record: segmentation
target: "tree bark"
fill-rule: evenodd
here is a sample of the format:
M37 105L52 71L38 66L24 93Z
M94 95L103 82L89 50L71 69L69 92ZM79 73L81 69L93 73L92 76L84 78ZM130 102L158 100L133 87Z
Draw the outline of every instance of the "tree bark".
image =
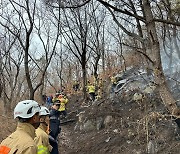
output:
M154 63L153 66L155 82L157 86L159 93L163 102L166 106L168 108L169 112L173 114L177 106L173 97L168 87L167 86L166 80L163 72L161 59L160 52L160 47L156 30L155 21L153 20L153 16L149 0L143 0L143 5L145 12L146 23L147 31L150 43L150 47L152 59Z
M83 95L85 101L87 97L86 94L86 68L85 70L84 65L82 65L82 69L83 77Z
M86 53L85 48L83 52L82 51L81 59L81 63L83 78L83 93L84 99L85 101L87 97L86 92Z

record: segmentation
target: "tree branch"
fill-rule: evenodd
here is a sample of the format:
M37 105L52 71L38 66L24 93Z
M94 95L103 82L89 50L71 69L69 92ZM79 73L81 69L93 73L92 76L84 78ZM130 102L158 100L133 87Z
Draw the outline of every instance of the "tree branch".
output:
M59 6L57 6L49 4L50 7L57 8L73 8L73 9L82 7L83 6L84 6L92 0L88 0L83 3L78 5L73 5L75 6L71 5L73 6L63 6L65 5L61 3Z

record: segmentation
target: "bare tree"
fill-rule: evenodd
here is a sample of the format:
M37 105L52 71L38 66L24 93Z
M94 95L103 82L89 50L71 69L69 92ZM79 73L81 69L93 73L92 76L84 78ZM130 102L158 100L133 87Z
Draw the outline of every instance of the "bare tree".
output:
M19 3L15 1L11 0L9 2L9 4L13 9L13 13L9 15L2 14L1 16L1 20L0 24L15 36L19 39L18 40L24 51L24 63L26 78L30 92L30 99L33 99L34 95L34 89L33 89L28 65L29 61L29 52L30 42L30 38L33 28L34 22L34 18L35 10L36 0L32 3L32 8L29 1L30 0L27 0L23 3ZM17 14L19 18L19 23L18 25L10 19L10 17L14 17L14 13L18 13ZM23 18L24 13L25 14L27 15L26 19ZM25 34L20 33L23 31ZM27 21L28 18L28 23ZM24 32L23 30L24 28ZM23 11L25 12L22 12Z
M168 108L171 113L174 113L174 111L177 107L174 99L171 94L166 82L162 67L162 63L160 53L160 45L157 28L158 29L157 25L162 24L169 25L173 25L173 36L177 35L176 31L175 31L180 24L179 20L178 13L171 13L172 8L168 7L170 1L161 1L165 2L168 14L161 10L162 13L160 17L156 11L160 1L138 0L139 1L125 0L120 1L116 0L109 1L101 0L95 0L97 1L108 10L117 26L128 36L131 37L136 49L136 51L140 53L146 60L149 65L150 69L153 71L155 83L159 90L160 95L163 101ZM78 58L82 65L82 70L85 70L85 63L87 59L86 54L87 45L86 44L87 39L84 34L87 34L87 28L84 28L84 25L89 25L82 22L84 19L88 20L86 15L79 18L80 10L81 10L89 5L87 4L93 1L72 1L70 0L61 4L63 5L58 6L64 8L64 12L67 11L65 8L71 8L69 12L73 13L71 16L64 13L66 21L72 21L70 22L66 22L67 29L63 29L65 33L64 37L68 45L69 49L74 52L75 51L80 54L73 53ZM80 30L79 35L76 30L77 26L73 23L78 23L80 28L78 29ZM177 41L174 40L177 52L179 52L178 50ZM81 43L76 44L78 36ZM80 8L81 5L76 4L83 4L83 8ZM79 48L79 44L83 44L81 48ZM77 9L72 9L75 5ZM81 53L80 51L85 51Z
M22 81L18 80L20 79L20 74L22 74L22 71L20 71L22 62L24 57L22 49L17 42L17 37L15 37L8 32L1 36L3 36L2 40L1 55L1 85L3 90L2 91L2 99L4 103L4 114L6 114L6 110L7 111L11 109L12 102L13 103L18 100L19 97L23 96L24 93L20 93L22 89L23 77L22 75L21 77ZM14 54L15 49L16 50L19 51L19 54Z
M142 7L141 8L142 13L140 13L144 16L141 16L130 10L125 9L116 7L102 0L97 0L106 7L110 12L113 18L113 19L120 28L128 35L135 38L141 42L146 44L146 50L145 48L146 53L141 52L149 58L147 59L151 62L152 68L153 71L154 69L155 82L159 90L159 92L163 101L166 105L171 113L173 113L176 108L176 104L174 99L167 86L164 74L163 73L161 60L160 53L160 48L159 43L155 22L162 22L166 24L173 24L177 26L180 26L179 22L177 22L170 20L165 20L161 18L155 18L153 15L149 0L143 0L138 2L138 6ZM145 34L143 38L140 34L137 34L133 32L128 31L118 20L118 19L115 14L115 12L118 12L119 14L123 14L130 17L140 21L145 24L142 25L146 28L146 36ZM133 4L136 5L135 1ZM127 7L127 3L125 3L126 5Z
M92 17L91 29L90 40L89 38L90 44L88 44L89 48L93 51L91 56L93 60L92 61L93 66L94 70L93 69L93 74L95 78L95 80L97 80L98 74L98 69L99 61L102 56L104 48L104 24L106 13L102 11L104 10L97 10L101 8L98 7L100 6L96 4L96 5L92 3L92 13L90 13ZM97 13L98 15L101 11L101 16L100 14L98 18L97 15Z
M88 48L88 34L92 20L91 16L89 16L88 11L88 10L90 7L90 5L87 6L82 8L75 9L77 10L70 9L70 13L72 14L68 14L66 10L63 10L65 21L66 28L63 29L63 35L65 40L67 44L66 48L67 47L79 61L81 65L82 69L83 82L83 86L84 98L86 98L86 87L85 89L86 83L86 66L88 58L87 54L88 55L90 51Z
M27 0L23 1L23 2L19 0L20 1L9 0L4 8L4 12L0 15L1 19L0 25L2 26L14 36L16 37L20 45L24 52L24 66L27 84L28 84L29 93L29 97L30 99L34 99L34 95L36 91L43 83L46 72L56 48L57 41L59 36L59 22L57 28L58 29L56 35L53 47L52 52L49 52L49 46L45 44L44 40L42 38L41 34L44 29L40 29L45 22L41 25L42 18L39 18L39 24L35 25L35 22L39 16L38 15L38 4L36 0L32 1ZM42 43L43 48L45 52L45 58L46 62L43 66L39 66L32 54L32 52L30 48L31 46L32 39L34 35L35 31L34 30L35 26L40 39ZM38 68L38 72L36 68L37 74L41 73L41 76L39 80L39 82L34 82L37 75L36 74L33 78L32 73L33 67L34 67ZM52 38L50 39L50 35L49 35L47 43L49 40L53 40ZM49 32L47 28L47 34L50 34L50 31ZM42 11L41 14L43 14Z
M36 87L37 89L40 85L41 87L41 89L40 94L42 95L43 93L45 78L47 79L47 71L51 61L52 60L54 55L57 53L59 42L60 32L61 34L60 27L60 22L55 23L54 23L53 19L57 19L60 21L60 9L56 10L57 11L49 10L47 11L45 6L39 6L38 8L38 12L36 16L38 16L38 20L39 20L38 24L35 24L36 31L42 45L44 54L42 55L41 60L42 63L38 64L36 61L35 63L41 72L40 81L37 85ZM33 59L35 59L34 57ZM45 8L42 8L43 7Z

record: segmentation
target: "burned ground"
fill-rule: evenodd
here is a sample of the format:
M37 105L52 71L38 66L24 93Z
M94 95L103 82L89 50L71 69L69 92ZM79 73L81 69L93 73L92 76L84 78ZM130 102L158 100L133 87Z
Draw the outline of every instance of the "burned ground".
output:
M107 116L111 116L112 118L108 125L104 126L104 124L98 131L97 129L91 130L81 130L75 129L78 120L76 116L77 121L68 125L62 126L62 132L60 138L60 151L63 153L75 153L82 154L86 153L93 154L107 153L120 154L118 153L127 154L133 153L138 154L143 154L148 152L150 153L175 154L179 153L180 144L179 139L178 132L179 130L176 124L162 103L161 99L156 95L143 97L145 98L142 101L138 102L131 100L132 92L128 92L130 93L125 96L121 97L115 96L113 100L108 98L108 97L103 100L99 100L103 103L95 102L97 103L89 106L90 107L83 108L81 105L82 101L73 102L73 100L77 98L76 96L72 97L68 106L68 111L71 112L77 110L84 112L84 121L87 121L89 119L96 119L99 117L105 118ZM76 115L74 114L71 118Z
M178 154L179 152L180 144L179 129L172 116L168 112L156 92L156 91L152 94L143 96L142 100L138 100L136 101L132 99L134 94L138 92L138 89L124 93L118 94L111 96L107 95L98 101L94 102L83 102L82 95L80 94L74 94L69 96L69 104L67 105L68 113L68 119L74 119L75 121L62 126L62 131L59 137L59 145L60 153L67 154L75 154L73 153L82 154L110 154L143 154L147 153L170 154ZM9 111L9 116L0 116L1 125L0 138L2 140L15 130L16 125L16 121L13 120L12 111ZM101 126L97 128L97 124L90 130L86 128L81 129L81 126L84 126L87 121L97 122L97 119L103 119L100 124ZM80 116L81 112L82 114L81 124L79 124Z

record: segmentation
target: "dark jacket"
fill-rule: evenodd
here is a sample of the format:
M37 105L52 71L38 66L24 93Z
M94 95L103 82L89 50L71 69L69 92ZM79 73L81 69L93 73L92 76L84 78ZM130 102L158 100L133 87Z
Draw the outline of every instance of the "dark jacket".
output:
M51 109L50 112L50 131L49 135L52 136L56 141L58 134L59 134L61 129L60 126L60 111L53 109Z

